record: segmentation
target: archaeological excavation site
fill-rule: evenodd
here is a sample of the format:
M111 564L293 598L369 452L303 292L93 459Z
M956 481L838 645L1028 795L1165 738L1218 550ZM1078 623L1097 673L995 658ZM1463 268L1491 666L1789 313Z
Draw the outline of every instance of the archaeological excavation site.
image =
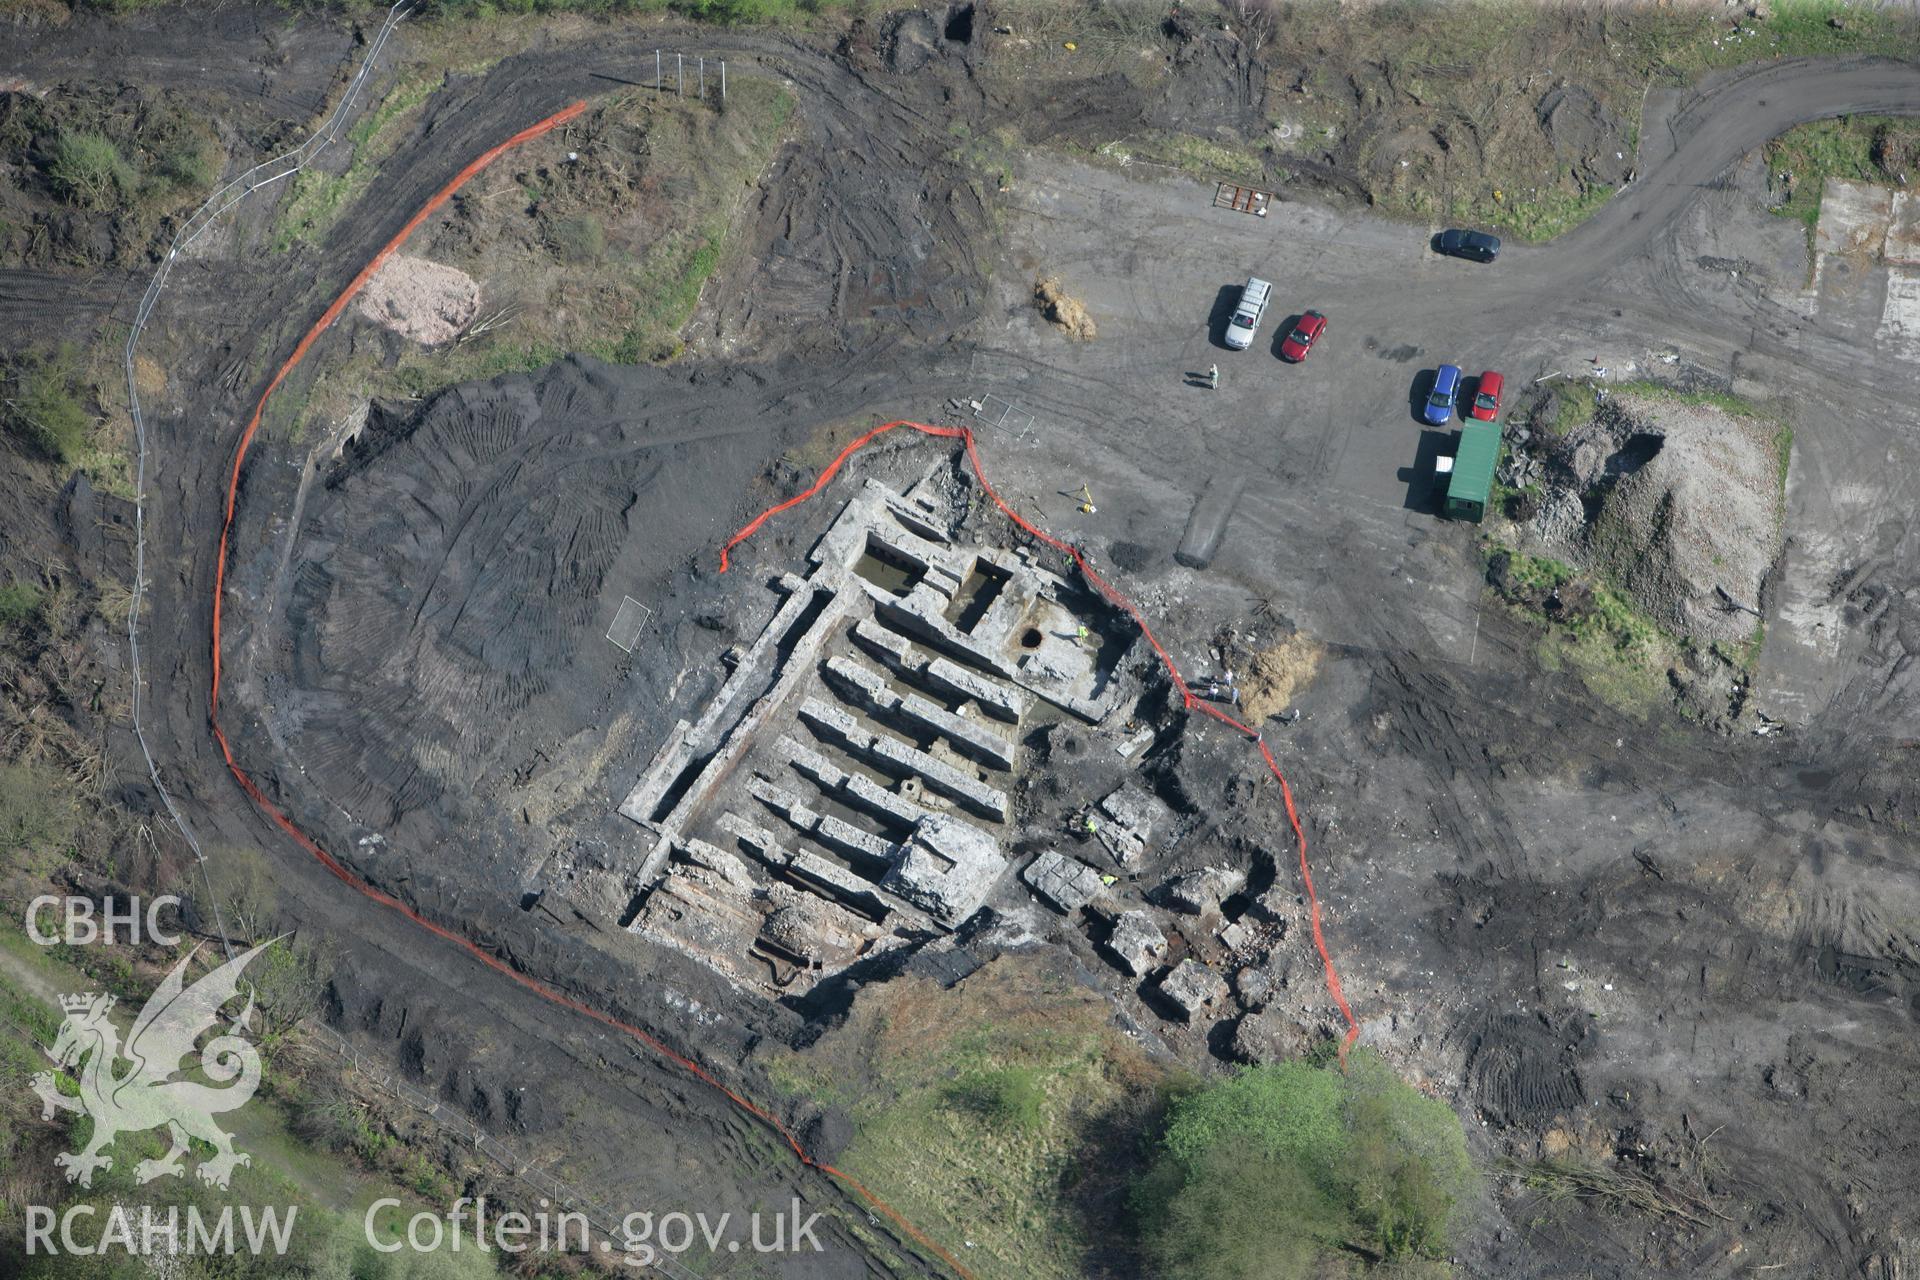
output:
M1919 1274L1920 590L1920 29L1912 5L1836 0L1565 6L1254 0L399 0L399 4L0 0L0 1018L0 1277L28 1280L480 1280L641 1275L722 1280L1897 1280ZM158 1244L137 1223L192 1212L235 1228Z

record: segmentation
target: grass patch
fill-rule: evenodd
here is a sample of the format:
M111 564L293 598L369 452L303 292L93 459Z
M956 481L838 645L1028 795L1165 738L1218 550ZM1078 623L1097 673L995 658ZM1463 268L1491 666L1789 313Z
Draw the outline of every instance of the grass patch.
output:
M1646 380L1639 380L1619 384L1616 389L1617 393L1689 405L1714 407L1732 415L1754 418L1771 419L1774 415L1749 401L1731 393L1712 389L1685 390Z
M1531 556L1500 545L1487 547L1489 579L1499 596L1520 614L1546 629L1535 655L1548 672L1571 672L1606 704L1642 720L1669 699L1666 673L1681 645L1644 615L1626 594L1608 582L1552 558Z
M15 582L0 588L0 628L8 632L16 631L34 622L39 616L45 593L35 584Z
M18 866L51 867L69 858L82 820L73 802L69 780L52 769L36 765L10 764L0 766L0 853Z
M1205 179L1233 179L1250 183L1259 183L1266 176L1266 154L1262 149L1244 144L1231 144L1184 134L1157 132L1129 139L1125 144L1110 144L1093 152L1094 156L1114 160L1125 157L1131 160L1162 165Z
M4 976L0 976L0 1022L9 1023L21 1028L43 1043L51 1044L58 1032L62 1020L50 1006L22 991ZM35 1070L44 1069L44 1059L41 1063Z
M1599 184L1580 186L1568 172L1565 183L1517 196L1497 187L1455 200L1449 213L1455 222L1490 227L1525 241L1545 241L1565 233L1589 218L1615 194L1615 187Z
M595 17L669 15L720 25L774 24L789 25L811 22L827 14L868 9L867 0L437 0L421 14L426 22L488 24L507 18L530 15L581 14ZM67 0L76 8L86 7L125 15L178 2L174 0ZM335 7L354 17L381 14L386 6L373 0L340 0ZM0 14L41 11L56 0L0 0ZM305 13L318 7L314 0L275 0L280 8ZM65 16L65 3L57 11Z
M1572 581L1577 573L1572 567L1558 560L1547 557L1537 557L1514 553L1507 553L1510 557L1508 572L1518 588L1531 592L1548 593Z
M1189 1280L1296 1280L1328 1274L1327 1266L1354 1254L1390 1262L1444 1259L1462 1213L1475 1196L1478 1181L1458 1119L1449 1107L1404 1084L1377 1054L1364 1049L1352 1054L1346 1068L1295 1062L1253 1068L1173 1102L1155 1162L1136 1188L1134 1199L1149 1252L1165 1274Z
M1663 667L1656 667L1648 654L1625 650L1609 638L1599 634L1549 631L1536 648L1535 656L1543 670L1553 673L1565 672L1574 675L1601 702L1636 719L1645 720L1671 699Z
M437 0L431 13L438 18L485 21L500 15L576 13L592 15L625 15L668 14L721 25L788 24L807 21L828 12L864 7L856 0ZM299 7L298 0L280 0L291 7Z
M604 227L599 219L588 213L556 220L547 230L547 247L564 263L577 266L598 260L606 253L606 237Z
M1618 393L1690 405L1714 407L1730 415L1748 418L1773 425L1771 440L1776 458L1779 490L1783 501L1795 437L1793 428L1778 412L1758 405L1732 393L1711 389L1688 391L1645 380L1620 384Z
M1636 7L1610 16L1605 26L1607 49L1594 55L1635 76L1651 75L1667 83L1682 83L1707 70L1784 57L1818 57L1878 54L1899 57L1910 56L1920 26L1909 16L1857 0L1775 0L1766 19L1755 20L1738 11L1723 12L1716 6Z
M1743 22L1743 27L1755 33L1733 41L1722 41L1720 48L1694 46L1701 66L1730 66L1770 57L1832 57L1877 54L1910 58L1917 32L1913 19L1894 10L1855 0L1776 0L1767 18L1756 24Z
M344 203L349 190L347 176L330 174L313 167L302 169L294 175L292 189L286 205L279 215L272 241L273 250L284 253L297 243L318 240L326 228L332 225Z
M1557 437L1564 437L1592 422L1598 406L1597 388L1590 382L1578 379L1564 379L1555 383L1552 390L1551 407L1540 419L1543 428L1547 434Z
M1019 147L1019 136L1010 125L975 133L965 121L953 121L946 132L955 142L952 154L956 161L974 176L975 190L983 205L992 211L997 223L1003 215L1003 204L994 197L1011 189L1014 183L1014 168Z
M1149 0L1110 0L1106 3L1064 2L1060 0L997 0L992 9L994 22L1012 27L1018 37L995 47L987 71L1001 74L1050 80L1093 76L1117 72L1137 84L1155 82L1163 73L1165 56L1172 46L1162 27L1169 6Z
M856 1126L854 1139L835 1164L852 1172L946 1246L967 1240L966 1263L977 1275L1015 1280L1061 1280L1082 1275L1089 1234L1077 1206L1090 1184L1113 1184L1123 1161L1094 1136L1109 1131L1135 1133L1134 1109L1151 1107L1162 1073L1109 1025L1108 1011L1097 994L1034 961L1006 958L949 991L921 979L897 980L863 994L847 1023L831 1032L803 1056L783 1054L767 1064L779 1087L846 1110Z
M1011 1065L975 1071L950 1086L947 1097L951 1104L970 1110L996 1131L1029 1134L1037 1132L1045 1122L1048 1103L1045 1074L1035 1066Z
M591 344L588 352L617 363L670 360L682 347L677 333L693 315L702 289L718 267L727 229L724 223L713 219L693 231L676 236L649 252L635 273L639 303L626 332L610 343Z
M1920 121L1898 117L1851 116L1800 125L1773 139L1763 151L1769 172L1775 183L1787 181L1787 199L1772 208L1774 213L1803 222L1811 238L1818 223L1827 178L1905 186L1920 172Z
M347 132L353 156L345 172L333 175L317 168L305 168L295 175L293 189L277 220L271 245L283 253L297 243L316 243L325 237L344 209L366 191L382 163L391 156L405 136L404 128L451 74L480 74L500 59L496 55L457 67L433 66L405 78Z
M1765 638L1765 623L1757 619L1749 635L1741 643L1730 645L1716 641L1712 647L1714 653L1722 660L1741 672L1749 673L1754 670L1763 651Z

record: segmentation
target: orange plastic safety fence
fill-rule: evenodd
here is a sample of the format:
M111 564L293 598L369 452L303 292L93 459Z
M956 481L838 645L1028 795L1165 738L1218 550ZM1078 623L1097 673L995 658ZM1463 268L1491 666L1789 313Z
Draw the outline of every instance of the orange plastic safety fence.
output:
M450 943L537 996L627 1035L714 1090L779 1134L801 1162L836 1179L966 1280L973 1280L970 1272L951 1254L853 1177L805 1151L797 1137L776 1117L720 1081L713 1074L638 1027L611 1016L527 976L463 936L428 919L404 903L360 878L299 828L259 787L241 766L219 721L222 663L221 644L225 574L243 467L270 398L378 269L418 227L468 181L510 149L546 133L583 113L587 104L578 101L480 154L428 200L358 273L297 344L267 386L241 436L233 461L219 542L211 628L212 662L209 715L211 732L232 775L255 806L336 878L373 902L394 911L435 936Z
M1257 746L1264 763L1278 783L1295 840L1301 876L1310 907L1311 934L1322 962L1327 990L1348 1026L1340 1048L1342 1060L1361 1031L1347 1000L1324 936L1321 907L1309 865L1307 842L1290 786L1260 732L1194 694L1178 667L1133 602L1097 573L1079 548L1054 536L1027 520L1002 499L985 475L974 434L966 427L946 427L900 420L875 427L843 448L807 490L760 513L720 548L720 571L728 570L730 550L757 532L770 518L817 495L832 479L849 457L878 437L902 426L932 437L961 439L972 470L986 495L1011 522L1036 539L1068 556L1083 576L1103 598L1130 617L1161 662L1186 710L1203 712L1245 736Z

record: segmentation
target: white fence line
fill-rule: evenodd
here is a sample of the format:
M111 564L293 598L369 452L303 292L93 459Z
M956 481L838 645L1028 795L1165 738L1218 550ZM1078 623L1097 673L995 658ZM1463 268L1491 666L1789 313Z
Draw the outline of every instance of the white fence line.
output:
M132 676L131 722L153 785L171 819L198 861L212 916L228 959L234 956L207 868L206 854L169 793L144 730L144 682L139 641L139 618L147 583L145 573L146 492L149 446L136 378L136 349L168 280L177 256L209 229L218 218L254 192L297 173L337 137L371 75L377 59L399 22L406 17L413 0L399 0L391 7L334 112L306 141L284 154L258 164L218 187L179 227L138 306L124 349L124 371L137 447L135 486L135 569L127 620L129 665Z

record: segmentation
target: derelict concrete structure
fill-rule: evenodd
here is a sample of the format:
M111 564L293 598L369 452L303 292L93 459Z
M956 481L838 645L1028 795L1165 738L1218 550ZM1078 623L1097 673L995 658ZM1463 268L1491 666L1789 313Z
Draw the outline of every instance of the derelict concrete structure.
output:
M904 494L868 480L809 552L807 574L784 574L775 585L786 596L752 643L733 656L732 672L696 721L678 723L619 809L645 832L628 929L695 955L736 982L794 994L861 958L954 929L975 913L1007 878L1012 782L1020 761L1022 732L1065 716L1097 724L1116 709L1132 632L1030 550L969 545L955 538L944 467L937 467Z

